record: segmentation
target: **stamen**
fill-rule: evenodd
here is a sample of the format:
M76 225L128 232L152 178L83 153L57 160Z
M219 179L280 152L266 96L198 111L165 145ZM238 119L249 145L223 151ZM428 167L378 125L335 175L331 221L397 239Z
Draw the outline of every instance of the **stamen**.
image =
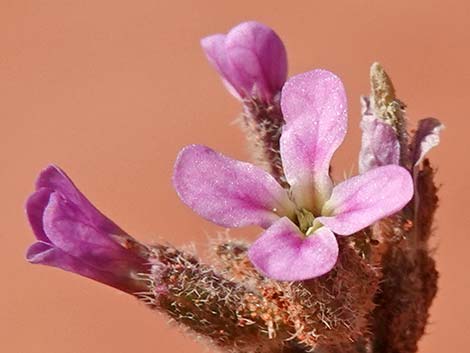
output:
M312 213L307 210L303 208L295 210L298 222L299 227L302 233L308 235L307 233L308 231L312 226L314 222L315 218Z

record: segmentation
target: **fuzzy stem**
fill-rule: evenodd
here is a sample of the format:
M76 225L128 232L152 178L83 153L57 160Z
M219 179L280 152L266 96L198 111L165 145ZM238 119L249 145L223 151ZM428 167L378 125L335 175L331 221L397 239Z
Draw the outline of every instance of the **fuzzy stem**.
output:
M282 324L276 325L280 329L274 334L265 323L265 319L258 314L258 304L264 300L255 287L249 288L239 283L229 280L210 267L199 262L196 257L170 246L156 245L152 247L153 253L150 259L152 266L152 272L146 275L149 288L148 292L136 294L140 299L153 308L165 313L182 326L199 336L207 339L218 348L228 352L250 352L254 353L283 352L294 352L298 343L287 341L288 330L282 328Z
M244 111L241 118L241 123L242 127L245 132L256 161L278 180L282 185L287 186L283 170L281 156L280 158L279 140L281 135L281 131L284 121L278 100L271 103L266 103L254 98L244 100Z

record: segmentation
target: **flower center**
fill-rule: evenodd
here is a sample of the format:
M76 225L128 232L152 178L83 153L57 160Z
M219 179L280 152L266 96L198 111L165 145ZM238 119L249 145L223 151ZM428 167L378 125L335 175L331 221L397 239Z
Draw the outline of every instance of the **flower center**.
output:
M303 208L300 208L295 211L297 219L297 223L299 227L301 232L308 236L314 233L317 229L321 227L320 223L316 221L314 215L309 211Z

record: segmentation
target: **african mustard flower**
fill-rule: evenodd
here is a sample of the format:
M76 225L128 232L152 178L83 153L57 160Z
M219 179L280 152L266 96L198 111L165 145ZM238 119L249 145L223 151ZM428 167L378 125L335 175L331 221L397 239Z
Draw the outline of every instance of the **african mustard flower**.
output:
M124 231L95 208L76 187L63 171L55 166L49 166L39 174L36 184L36 191L27 199L26 209L28 218L37 240L27 251L27 259L31 262L60 268L95 280L129 293L134 293L143 289L144 282L137 277L139 273L147 271L148 265L145 252L146 248L138 243Z
M287 61L285 47L276 33L268 27L258 22L251 21L242 23L234 27L226 34L216 34L203 38L201 42L202 47L208 59L222 77L229 91L239 99L254 97L267 102L271 101L280 91L287 77Z
M249 249L249 258L260 272L273 279L293 281L317 277L330 271L338 259L338 245L335 235L350 235L403 208L413 196L413 182L408 171L396 165L382 166L334 185L329 174L331 158L344 139L347 128L347 104L344 88L339 78L326 70L315 70L290 78L282 89L281 106L285 121L280 142L280 151L285 177L290 187L287 191L268 173L252 164L234 160L201 145L189 145L181 151L175 164L173 182L180 198L199 215L224 227L261 226L265 230Z

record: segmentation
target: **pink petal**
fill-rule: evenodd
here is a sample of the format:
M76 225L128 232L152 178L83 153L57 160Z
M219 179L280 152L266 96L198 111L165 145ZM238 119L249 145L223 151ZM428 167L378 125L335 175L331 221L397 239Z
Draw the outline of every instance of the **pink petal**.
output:
M291 186L295 200L298 205L307 209L314 210L316 205L321 205L330 195L332 184L329 174L329 169L331 158L344 139L347 128L347 104L344 88L339 78L330 72L323 70L315 70L294 77L288 80L282 91L281 102L282 109L286 123L281 136L281 154L285 173L287 180Z
M284 217L276 222L261 235L250 248L248 254L251 261L258 270L266 276L277 280L288 281L298 281L318 277L330 271L334 266L337 260L338 254L338 245L335 237L333 233L325 227L320 228L312 234L306 237L299 230L288 218Z
M238 81L238 76L228 59L225 46L226 35L220 34L216 34L203 38L201 41L201 45L209 61L214 67L222 78L224 84L230 93L238 99L241 99L241 91L236 89L242 84Z
M381 166L393 164L399 165L400 155L400 144L397 135L392 126L381 120L371 113L368 99L364 98L362 102L363 106L363 113L361 122L362 136L362 143L359 158L359 172L363 173L371 169Z
M313 124L325 124L328 126L334 125L341 133L337 139L343 139L347 129L347 100L345 90L340 78L326 70L318 69L291 77L285 84L282 90L281 102L281 106L285 121L288 123L293 121L304 114L310 115Z
M208 59L222 77L225 84L230 92L239 99L248 98L254 96L268 102L278 95L287 77L287 62L286 53L283 43L274 31L261 23L252 21L242 23L234 27L227 35L219 34L206 37L201 42L202 47Z
M44 230L47 235L49 240L53 245L69 255L79 259L83 262L92 265L105 271L128 273L134 264L137 268L143 260L124 247L114 238L113 234L109 234L97 224L95 224L86 217L83 211L78 205L74 204L57 192L50 194L50 199L48 204L44 211Z
M288 197L287 193L270 174L252 164L233 160L204 146L198 145L191 145L184 148L180 153L175 164L173 179L173 183L179 196L183 202L204 218L225 227L240 227L248 225L258 225L262 227L268 227L280 217L292 215L294 206Z
M56 166L51 165L41 171L41 172L36 182L36 190L47 189L50 191L48 192L56 191L63 195L67 199L78 206L83 213L97 226L98 226L108 233L117 234L127 234L123 230L112 221L102 214L81 192L63 170ZM32 207L27 207L28 212L32 211L37 207L42 207L36 203L33 203Z
M82 259L74 257L51 244L40 241L31 245L28 249L26 257L29 262L35 264L40 264L60 268L67 271L77 273L83 276L97 280L104 283L114 285L113 281L111 281L113 278L110 273L97 267L95 267L91 264L83 262Z
M227 35L225 44L227 56L234 68L238 76L237 80L246 92L264 99L269 100L280 91L287 77L287 57L285 48L281 40L275 32L270 28L260 23L253 21L242 23L233 28Z
M382 218L395 213L400 210L409 202L413 195L413 183L410 173L405 169L399 166L392 165L375 168L361 175L353 177L341 183L334 187L331 197L324 206L322 212L323 216L315 219L332 230L334 233L342 235L350 235L377 221Z
M54 191L58 191L70 200L75 203L80 205L84 208L87 208L89 202L84 196L78 189L70 178L66 174L66 173L57 166L53 165L50 165L43 169L36 180L36 189L46 188Z
M414 139L412 147L412 161L415 166L419 164L423 161L424 157L431 149L439 144L440 140L440 132L444 129L444 125L438 120L434 118L427 118L419 121L417 130Z
M331 156L328 146L322 144L322 138L316 135L319 132L312 123L310 116L304 115L283 127L280 143L280 151L286 178L291 187L292 196L297 206L319 213L317 208L323 204L328 198L332 187L332 183L329 174L329 164Z
M43 224L43 219L44 211L49 201L50 196L53 190L47 188L41 187L31 195L28 197L26 204L26 213L30 224L37 239L44 242L49 242L48 238L44 231Z
M60 268L66 271L75 273L114 287L118 289L132 294L140 291L148 290L146 283L142 280L130 277L127 272L111 272L104 269L82 261L82 259L70 255L51 244L40 241L31 245L28 249L26 257L29 262L35 264L40 264Z

